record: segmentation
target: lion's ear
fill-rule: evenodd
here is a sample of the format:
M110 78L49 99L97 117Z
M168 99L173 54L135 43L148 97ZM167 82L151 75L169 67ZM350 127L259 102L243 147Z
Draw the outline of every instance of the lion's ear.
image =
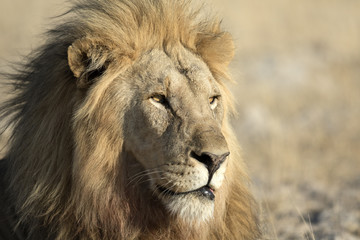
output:
M199 35L197 45L197 50L200 55L209 66L210 68L215 74L223 72L226 70L234 55L234 45L231 34L227 32L221 32L219 33Z
M68 54L68 64L75 77L77 78L77 84L78 88L85 88L89 86L94 80L103 74L107 67L109 60L109 49L105 47L98 41L86 38L82 38L75 41L72 45L68 47L67 56Z

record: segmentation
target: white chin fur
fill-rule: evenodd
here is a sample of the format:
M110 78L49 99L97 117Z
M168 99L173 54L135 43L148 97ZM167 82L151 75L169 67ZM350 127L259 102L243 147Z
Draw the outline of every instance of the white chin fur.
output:
M190 194L182 195L170 196L163 200L167 208L171 214L180 218L185 222L192 224L198 224L209 221L213 218L214 208L214 201L209 200L203 197Z

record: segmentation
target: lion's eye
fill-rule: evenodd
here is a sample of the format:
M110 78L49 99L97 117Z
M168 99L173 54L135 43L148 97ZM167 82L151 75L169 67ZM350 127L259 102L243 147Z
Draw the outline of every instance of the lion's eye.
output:
M214 96L209 98L209 102L211 109L215 109L216 108L219 96Z
M163 104L165 104L166 100L166 97L164 95L158 94L156 94L150 97L150 98L153 102Z

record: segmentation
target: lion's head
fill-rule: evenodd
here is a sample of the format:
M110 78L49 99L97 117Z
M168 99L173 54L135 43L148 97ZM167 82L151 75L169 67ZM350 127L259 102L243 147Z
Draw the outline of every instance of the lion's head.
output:
M138 1L116 0L102 1L88 0L77 4L70 13L72 18L50 32L50 40L33 58L22 73L14 76L21 90L5 109L7 114L15 113L13 120L15 124L12 145L7 156L10 199L14 201L21 222L34 230L28 234L33 237L42 232L46 232L60 239L82 238L87 239L202 239L252 239L259 235L253 202L247 189L246 178L235 140L228 123L228 116L231 109L231 96L225 86L226 68L233 55L233 44L229 34L220 30L218 22L200 20L188 3L181 1ZM47 229L36 232L39 226Z
M113 122L99 120L99 127L106 127L123 140L123 150L132 156L134 162L139 163L142 170L130 177L130 184L137 184L142 181L148 181L147 191L152 191L165 205L170 212L188 220L202 221L212 218L215 198L223 182L229 153L229 148L222 132L222 127L224 119L224 103L221 95L225 94L221 89L205 63L200 57L179 44L174 49L172 53L167 53L162 50L154 49L144 54L124 73L120 76L115 78L103 95L107 106L112 113L105 113ZM75 119L75 124L84 125L84 118ZM126 101L125 107L118 112L119 102L123 105ZM81 133L79 141L85 138Z

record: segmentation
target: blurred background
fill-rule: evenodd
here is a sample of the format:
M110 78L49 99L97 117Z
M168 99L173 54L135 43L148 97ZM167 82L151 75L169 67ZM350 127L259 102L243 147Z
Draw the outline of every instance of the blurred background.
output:
M265 239L360 239L360 0L303 0L299 1L283 0L210 0L206 3L213 8L223 20L223 27L233 34L237 49L235 58L231 65L231 74L238 84L230 86L237 101L238 116L233 119L233 125L242 146L244 159L247 163L253 184L253 190L261 207ZM0 71L9 70L10 61L19 61L25 55L44 41L42 33L51 27L51 17L65 12L68 4L61 0L2 0L0 11ZM6 88L0 86L0 99L6 98ZM2 146L6 141L6 135L0 139Z

